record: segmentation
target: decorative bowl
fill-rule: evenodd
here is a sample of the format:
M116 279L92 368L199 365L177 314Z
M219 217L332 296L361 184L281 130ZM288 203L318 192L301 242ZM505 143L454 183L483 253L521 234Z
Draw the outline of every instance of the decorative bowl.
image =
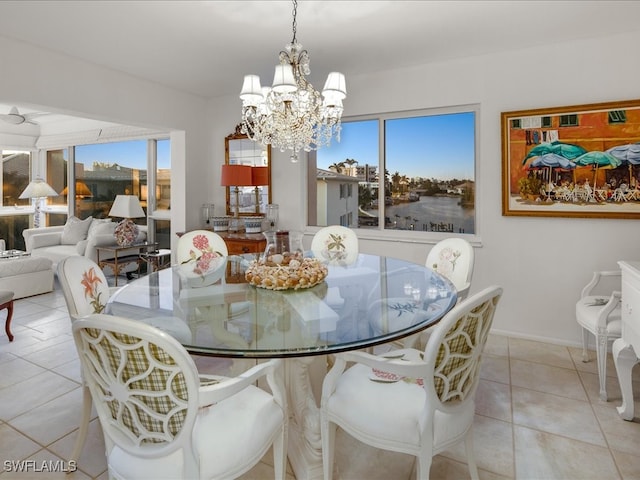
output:
M292 260L286 264L271 264L260 261L253 261L249 266L245 273L245 278L248 283L257 287L272 290L294 290L310 288L323 282L328 273L327 267L323 263L316 259L312 258L298 258Z
M215 216L210 218L210 222L212 223L214 231L228 231L231 217L229 216Z
M245 228L245 233L262 233L262 223L265 217L243 217Z

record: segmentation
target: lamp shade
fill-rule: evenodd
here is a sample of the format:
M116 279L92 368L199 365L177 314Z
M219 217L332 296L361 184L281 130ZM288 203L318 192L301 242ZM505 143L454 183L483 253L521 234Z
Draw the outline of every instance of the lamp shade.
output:
M28 184L24 191L20 194L19 199L36 198L40 198L54 196L58 196L58 194L50 185L40 178L36 178Z
M268 167L264 166L260 167L252 167L251 169L252 181L251 186L263 186L269 184L269 180Z
M221 176L221 186L252 186L252 178L251 167L247 165L222 165Z
M263 99L261 86L260 83L260 79L258 75L245 75L242 90L240 94L240 98L244 101L246 105L257 106Z
M115 200L109 213L109 216L125 218L137 218L146 217L137 196L131 195L117 195Z
M325 98L328 97L334 98L338 100L343 100L346 96L346 82L344 74L337 72L331 72L328 76L322 93Z
M76 181L75 184L75 195L77 198L92 197L92 193L84 182ZM65 187L61 193L61 195L68 195L68 187Z

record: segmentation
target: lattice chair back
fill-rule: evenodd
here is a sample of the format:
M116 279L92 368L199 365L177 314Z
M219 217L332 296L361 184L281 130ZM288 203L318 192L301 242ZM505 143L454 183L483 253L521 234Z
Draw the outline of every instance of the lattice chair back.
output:
M330 264L343 265L350 265L356 262L359 252L358 239L356 234L352 229L338 225L333 225L322 228L314 235L311 245L311 250L316 258L326 261Z
M178 457L184 461L184 479L196 476L197 467L191 439L193 427L198 410L198 397L199 379L195 365L185 349L171 336L141 322L97 313L73 323L73 333L86 382L91 392L104 434L108 457L111 450L117 447L131 456L143 459L166 458L182 448L182 454Z
M435 395L442 404L454 402L460 404L472 398L478 386L480 361L489 333L497 306L502 294L502 288L492 287L474 296L474 302L466 302L455 307L445 317L432 332L426 345L424 357L425 363L433 368L433 382L425 382L425 387Z
M60 261L57 268L57 275L60 282L69 314L73 319L95 313L103 313L110 295L110 289L106 277L98 265L89 258L75 254Z
M468 294L473 273L474 265L474 250L470 243L464 239L455 237L451 237L440 241L429 251L425 264L428 268L432 268L442 275L448 278L455 286L458 292L458 301L463 300Z
M203 230L195 230L186 233L179 238L177 246L177 260L179 271L189 286L195 287L208 286L218 281L224 275L226 267L226 258L228 254L228 249L222 237L214 232Z

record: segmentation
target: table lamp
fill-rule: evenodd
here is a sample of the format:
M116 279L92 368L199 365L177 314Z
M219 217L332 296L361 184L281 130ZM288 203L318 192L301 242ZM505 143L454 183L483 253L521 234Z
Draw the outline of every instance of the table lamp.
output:
M235 187L235 198L234 227L237 232L239 226L239 186L252 186L252 178L251 167L247 165L233 165L223 164L221 172L221 185L228 187Z
M41 199L52 196L58 196L58 194L50 185L40 178L36 178L28 184L24 191L20 194L19 199L34 199L34 227L39 229L40 223L40 219Z
M142 208L138 197L133 195L117 195L108 216L124 218L116 227L114 234L118 245L124 247L132 245L135 241L139 232L139 227L130 219L146 217Z
M255 187L255 213L260 213L260 195L259 186L264 186L269 185L269 171L268 167L264 166L257 167L252 167L251 170L251 185Z

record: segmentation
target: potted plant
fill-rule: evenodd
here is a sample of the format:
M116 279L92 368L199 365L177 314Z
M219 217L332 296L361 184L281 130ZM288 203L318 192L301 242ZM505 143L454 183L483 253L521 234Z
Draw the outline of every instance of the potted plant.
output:
M518 180L518 184L520 196L524 199L534 201L539 198L540 192L543 185L542 180L536 177L523 177Z

